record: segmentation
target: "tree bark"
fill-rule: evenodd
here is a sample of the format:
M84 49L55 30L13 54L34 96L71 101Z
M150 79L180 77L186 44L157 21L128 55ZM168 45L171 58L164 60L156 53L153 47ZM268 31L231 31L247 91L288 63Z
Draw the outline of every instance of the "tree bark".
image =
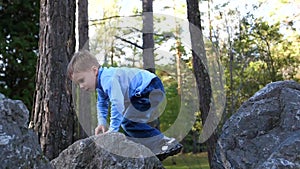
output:
M154 46L153 29L153 0L142 0L143 12L143 56L144 69L148 70L153 73L155 73L154 53Z
M199 94L199 106L201 114L202 124L204 124L207 118L209 112L212 95L210 79L208 71L207 63L206 54L204 43L201 26L200 15L198 0L187 0L187 4L188 20L190 23L189 27L192 47L193 63L193 67L197 85ZM217 139L217 135L214 131L213 133L205 143L206 143L208 154L209 163L211 167L211 164Z
M79 136L80 138L84 138L90 135L95 134L93 133L92 132L91 119L92 121L91 112L91 93L83 90L78 88L79 92L79 98L75 98L80 100L78 100L79 104L78 107L79 113L78 111L78 116L80 123L78 126ZM88 22L88 1L86 0L78 0L78 30L79 38L78 36L79 42L79 50L89 50L89 37L88 33L89 29Z
M154 47L153 28L153 0L142 0L143 12L143 36L143 65L144 69L145 69L153 73L155 73L154 51ZM149 125L158 129L160 129L160 123L159 118L149 123Z
M88 39L89 41L89 34L88 36L89 31L88 18L88 0L78 0L78 24L79 42L79 49L82 49L89 50L89 44Z
M39 54L36 73L36 86L34 99L33 120L33 128L38 135L42 150L44 153L50 160L58 156L60 152L74 142L74 125L76 117L72 103L71 93L66 90L71 88L71 84L69 80L67 80L66 73L67 65L75 49L75 1L71 0L58 1L48 0L40 0L40 29L39 50Z

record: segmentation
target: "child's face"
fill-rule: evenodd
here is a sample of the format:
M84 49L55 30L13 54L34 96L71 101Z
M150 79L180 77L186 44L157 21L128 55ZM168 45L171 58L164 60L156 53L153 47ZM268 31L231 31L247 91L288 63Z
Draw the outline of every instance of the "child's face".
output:
M94 91L96 88L96 82L98 71L98 69L94 67L92 67L92 68L88 70L83 72L73 73L72 78L73 82L74 82L79 85L80 88L86 91Z

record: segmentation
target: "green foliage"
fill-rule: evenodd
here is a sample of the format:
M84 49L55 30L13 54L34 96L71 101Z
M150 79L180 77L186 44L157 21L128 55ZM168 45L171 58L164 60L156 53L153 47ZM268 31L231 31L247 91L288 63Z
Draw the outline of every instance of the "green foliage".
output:
M228 101L227 105L231 105L231 109L229 115L234 112L242 103L267 84L271 82L285 80L294 80L299 81L297 73L299 69L300 58L299 57L299 36L293 37L298 40L290 41L280 32L281 26L280 22L272 24L262 20L262 18L255 18L252 14L248 13L240 22L239 29L236 33L232 41L232 49L223 50L222 61L226 68L225 72L227 79L226 87L227 91Z
M3 1L0 5L0 76L0 92L12 99L19 99L23 101L30 110L31 107L35 85L34 81L37 56L38 44L39 22L39 0L15 1L10 0L8 1Z
M163 113L160 117L160 125L161 131L164 131L168 129L174 122L175 121L180 110L180 97L178 96L177 87L177 81L171 76L166 72L162 71L160 71L164 69L158 69L156 73L161 79L164 85L165 90L166 94L167 102L165 109Z

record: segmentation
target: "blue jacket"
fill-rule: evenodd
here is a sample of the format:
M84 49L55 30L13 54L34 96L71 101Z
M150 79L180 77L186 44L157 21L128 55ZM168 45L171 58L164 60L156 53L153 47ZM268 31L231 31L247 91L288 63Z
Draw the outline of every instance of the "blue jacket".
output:
M106 121L108 112L109 104L110 102L110 121L109 132L114 131L114 132L118 131L122 121L123 117L123 113L130 103L130 97L136 94L138 94L142 91L148 86L152 79L156 77L156 75L148 71L141 69L136 68L116 67L110 67L108 68L104 67L100 67L98 74L96 88L98 96L97 103L97 109L98 125L106 125Z

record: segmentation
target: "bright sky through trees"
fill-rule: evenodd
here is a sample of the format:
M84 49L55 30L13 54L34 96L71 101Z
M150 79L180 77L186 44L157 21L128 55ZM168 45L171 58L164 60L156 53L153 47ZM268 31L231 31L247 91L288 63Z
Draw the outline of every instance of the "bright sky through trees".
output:
M293 23L300 34L300 4L300 0L231 0L227 6L224 10L233 9L238 9L243 16L248 12L252 13L258 17L262 17L266 20L271 24L275 21L295 18L299 19ZM171 5L176 4L178 9L181 4L186 5L186 0L175 0L171 1L159 0L155 0L153 3L153 9L155 13L159 13L174 16L173 6ZM103 17L102 13L102 9L111 6L109 5L115 1L97 0L89 0L89 16L90 20L99 19ZM123 16L131 15L134 9L138 9L140 12L142 5L141 0L120 0L119 4L121 8L120 15ZM181 10L181 14L176 12L176 16L182 19L186 19L186 11ZM207 12L207 3L202 2L200 5L200 11ZM264 2L260 8L253 12L252 6L253 4L258 5L259 2ZM212 6L225 3L225 0L214 0ZM203 16L204 24L208 21ZM281 2L290 2L285 4ZM168 6L171 8L164 8ZM90 29L93 31L93 28Z
M262 17L264 21L265 20L272 24L279 21L286 23L293 19L294 26L300 34L300 0L233 0L227 1L228 3L225 7L221 7L227 2L223 0L213 0L213 4L211 4L211 15L212 25L216 28L224 26L224 19L215 19L215 17L219 17L221 13L228 13L229 10L236 10L240 12L241 17L246 16L247 12L253 13L256 18ZM142 0L113 0L109 1L103 0L89 0L89 20L96 20L103 19L103 9L110 9L117 2L120 9L119 16L129 16L134 14L133 11L135 10L142 11ZM155 0L153 3L153 11L155 15L161 14L170 16L169 20L170 19L178 18L182 21L187 22L186 0L172 0L168 1L164 0ZM202 14L201 18L203 23L204 28L203 32L205 37L208 37L208 27L209 23L208 12L208 5L207 1L205 1L200 3L199 7ZM162 64L169 64L165 61L171 59L168 57L173 57L171 52L169 50L168 43L164 43L158 46L158 50L155 51L163 53L156 53L159 58L161 54L165 59ZM90 25L90 38L95 37L95 30L100 27L96 25ZM290 32L283 27L281 32L287 36L294 36ZM260 2L263 2L262 6L254 11L252 6L254 5L258 6ZM227 33L225 32L220 32L221 39L226 39ZM219 4L219 9L215 9L213 8ZM128 57L133 54L127 53ZM283 4L282 1L290 3ZM159 22L154 25L158 26ZM107 13L106 17L110 15ZM174 9L174 3L175 5L175 12ZM228 15L227 17L232 17ZM175 42L168 42L173 43Z

